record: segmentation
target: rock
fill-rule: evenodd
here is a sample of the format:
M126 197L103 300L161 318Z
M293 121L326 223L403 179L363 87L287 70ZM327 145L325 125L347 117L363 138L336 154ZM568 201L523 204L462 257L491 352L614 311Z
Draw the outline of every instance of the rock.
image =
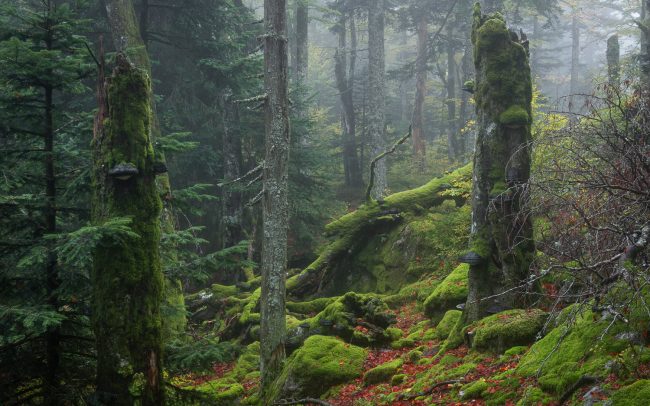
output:
M379 383L389 381L397 373L399 369L403 364L403 360L399 358L380 365L367 371L363 379L365 385L371 385Z
M465 264L461 264L439 284L429 297L425 300L424 305L425 314L435 320L441 318L447 310L454 309L459 305L466 302L468 291L468 279L469 265Z
M468 337L469 345L478 350L485 350L500 353L512 347L530 344L534 342L537 335L542 329L548 316L546 312L537 309L525 310L520 310L516 309L503 312L487 317L472 324L463 330L465 336Z
M347 382L361 376L363 369L363 364L368 352L364 349L347 343L337 338L325 336L311 336L304 342L303 346L288 359L279 377L273 385L266 403L271 404L275 400L283 398L291 398L318 397L324 393L333 386Z

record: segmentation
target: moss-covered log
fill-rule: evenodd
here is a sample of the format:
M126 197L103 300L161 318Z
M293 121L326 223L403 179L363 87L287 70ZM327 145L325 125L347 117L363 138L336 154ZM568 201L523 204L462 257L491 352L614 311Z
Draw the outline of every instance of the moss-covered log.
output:
M102 404L121 405L133 405L133 395L139 396L142 405L164 405L161 359L161 325L160 308L164 287L159 252L161 203L156 187L154 169L154 157L151 139L150 81L146 74L129 63L123 55L118 54L116 69L106 83L104 101L96 122L93 150L93 179L94 195L92 217L96 225L114 217L131 217L131 229L139 237L105 240L99 245L94 255L93 282L93 325L97 342L97 401Z
M499 301L503 305L514 307L522 304L522 297L515 288L528 276L530 262L534 249L532 241L532 227L530 221L521 211L527 200L526 185L530 174L531 109L532 89L527 45L526 41L520 42L516 34L508 29L501 14L482 15L480 5L475 5L472 37L476 73L475 94L479 127L474 162L472 205L472 234L470 248L469 294L465 314L466 322L475 321L485 316L487 308L493 303L486 303L489 296L489 302Z
M355 211L344 216L326 226L326 233L336 238L324 248L320 256L299 274L287 280L287 291L289 295L299 298L319 293L332 281L337 267L348 259L370 240L366 237L377 230L389 230L399 223L406 214L421 214L431 207L439 206L447 200L454 200L459 204L465 201L467 192L466 187L470 178L471 166L468 165L440 178L436 178L421 187L391 195L382 200L369 202Z

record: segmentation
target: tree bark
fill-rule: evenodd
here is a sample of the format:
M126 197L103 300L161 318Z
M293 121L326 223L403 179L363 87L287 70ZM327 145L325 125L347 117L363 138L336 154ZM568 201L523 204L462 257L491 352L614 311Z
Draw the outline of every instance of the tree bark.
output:
M641 14L640 28L641 30L641 48L640 59L641 81L641 86L646 93L650 87L650 0L643 0Z
M456 114L456 87L457 81L455 55L456 51L454 40L454 35L455 31L452 24L447 24L447 79L446 83L447 91L447 98L446 102L447 106L448 136L448 157L451 162L455 161L460 156L460 148L458 140Z
M607 60L608 72L608 81L610 85L614 86L618 86L620 81L620 47L618 35L613 35L608 38L606 56Z
M417 23L417 45L416 68L416 90L412 120L413 153L415 161L419 164L423 164L426 153L426 146L424 138L423 119L423 108L426 91L427 72L428 50L427 46L428 36L428 27L427 14L422 12Z
M466 324L486 316L486 308L492 303L507 307L522 306L525 297L521 290L516 289L529 276L529 266L534 254L531 222L522 211L527 203L528 195L525 185L530 176L530 160L532 84L527 49L510 35L516 36L507 29L505 22L501 16L483 15L479 6L474 9L473 39L476 76L475 91L478 131L473 171L471 252L479 255L479 263L470 263L469 292L464 315ZM500 295L496 298L486 299L491 295Z
M367 125L370 138L373 157L377 156L385 150L385 62L384 39L384 0L377 0L368 2L368 125ZM375 167L374 185L372 191L372 198L379 199L384 196L387 188L387 170L386 159L381 159Z
M242 150L240 124L238 106L234 103L232 90L228 88L223 93L221 98L223 113L223 133L222 140L224 177L225 181L237 179L241 176L242 156ZM242 221L243 212L242 199L242 193L236 188L226 188L223 193L222 244L222 249L232 246L240 242L243 238Z
M285 279L287 264L288 198L288 165L290 140L287 98L287 62L286 14L286 0L264 0L265 29L264 42L264 60L265 86L267 99L265 105L265 133L266 157L264 165L263 228L261 307L260 341L261 347L261 394L263 399L267 396L271 385L280 372L285 355L286 326L285 319Z
M574 112L575 106L574 104L575 100L574 95L577 94L579 85L580 63L580 25L576 8L574 8L572 18L572 46L570 79L569 102L569 112Z
M342 13L337 26L337 31L339 43L335 56L335 74L338 92L341 100L343 151L343 158L345 181L346 186L353 187L358 187L362 186L362 180L356 146L356 114L354 108L353 99L354 69L356 61L356 31L354 20L350 18L351 45L350 56L350 65L348 70L347 61L347 52L348 54L347 41L346 14Z
M296 70L295 72L298 83L303 83L307 80L308 66L308 49L309 19L308 0L294 0L297 2L296 9Z
M92 214L93 224L100 225L113 217L131 217L130 229L140 237L104 240L95 251L93 263L93 324L97 346L97 399L100 404L133 405L130 388L142 382L141 405L161 405L165 403L161 361L162 347L160 305L163 294L163 278L159 254L161 202L156 188L151 138L150 80L145 73L128 62L122 54L118 54L116 67L106 85L102 82L99 91L100 109L96 118L93 145L93 174L94 192ZM127 164L137 172L118 177L116 170L120 164Z

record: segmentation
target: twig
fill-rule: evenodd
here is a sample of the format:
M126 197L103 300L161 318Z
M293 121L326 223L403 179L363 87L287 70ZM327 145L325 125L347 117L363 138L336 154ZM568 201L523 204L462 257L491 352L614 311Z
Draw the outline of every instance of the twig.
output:
M334 406L330 403L319 399L311 398L303 398L305 399L295 400L282 400L277 402L272 405L277 406L285 406L290 405L309 404L313 404L323 406Z
M246 103L263 102L267 100L268 97L267 93L252 97L247 99L236 100L233 102L239 104L243 103Z
M262 189L257 195L248 202L246 206L251 207L261 201L264 195L264 189Z
M439 387L449 385L461 383L466 383L466 381L462 379L453 380L443 381L435 384L425 391L419 392L415 394L409 395L405 395L399 396L403 400L408 400L423 396L426 396L430 394Z
M236 183L242 181L252 175L262 170L264 166L264 162L263 162L259 164L259 165L252 169L242 176L236 179L230 181L224 182L217 184L218 187L222 187ZM250 187L250 182L249 185Z
M365 197L367 202L371 200L371 192L374 186L375 175L374 170L377 162L386 156L390 154L394 153L398 146L404 143L412 134L412 126L409 126L408 133L405 135L395 143L393 145L390 149L385 151L377 156L371 161L370 168L370 177Z

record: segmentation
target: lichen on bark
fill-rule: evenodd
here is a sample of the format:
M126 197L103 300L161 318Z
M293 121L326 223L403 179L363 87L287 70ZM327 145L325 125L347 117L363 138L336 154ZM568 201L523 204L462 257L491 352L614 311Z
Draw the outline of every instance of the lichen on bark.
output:
M472 215L472 232L470 250L484 258L481 264L471 266L469 274L469 292L464 317L465 323L475 321L485 316L485 309L490 305L485 298L497 296L489 300L505 306L517 306L522 304L524 296L511 289L520 285L527 276L534 248L530 221L522 212L528 198L526 184L530 175L530 160L532 84L526 42L520 42L517 34L507 28L504 18L498 13L483 15L478 2L474 9L472 37L476 73L474 95L476 102L479 126L473 170Z
M118 54L116 67L105 86L105 105L101 106L96 122L93 146L93 222L98 225L113 217L130 217L132 230L139 238L106 239L96 248L93 264L93 326L97 342L97 401L101 404L132 405L134 396L139 397L142 405L164 405L161 359L162 348L160 307L164 287L159 252L161 203L155 183L154 156L151 140L151 111L149 95L150 81L146 74L129 63L122 54ZM110 176L109 170L124 161L137 168L138 173L127 179L120 179Z

